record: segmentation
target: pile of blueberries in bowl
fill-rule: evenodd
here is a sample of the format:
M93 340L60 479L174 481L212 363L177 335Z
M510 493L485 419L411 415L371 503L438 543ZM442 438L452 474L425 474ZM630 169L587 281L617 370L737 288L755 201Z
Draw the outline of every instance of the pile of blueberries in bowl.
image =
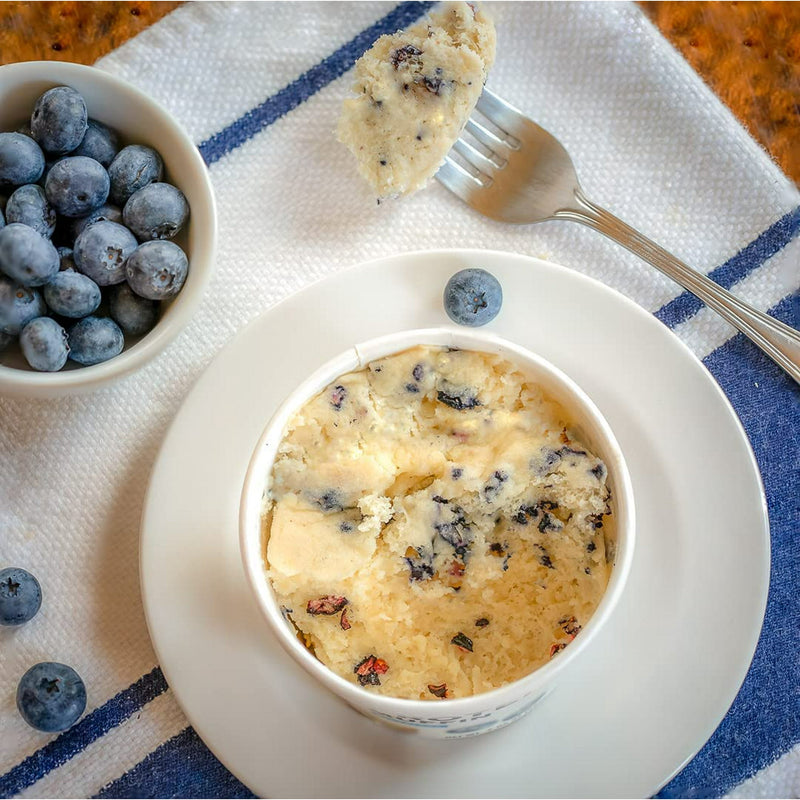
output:
M13 349L15 341L31 369L53 373L68 365L87 366L107 361L122 352L126 338L142 337L158 323L161 303L176 296L186 281L189 265L185 252L173 239L185 228L190 212L186 196L176 187L165 181L163 161L156 149L138 143L121 146L120 133L90 117L82 94L66 85L46 90L34 103L30 119L14 132L0 132L0 350Z

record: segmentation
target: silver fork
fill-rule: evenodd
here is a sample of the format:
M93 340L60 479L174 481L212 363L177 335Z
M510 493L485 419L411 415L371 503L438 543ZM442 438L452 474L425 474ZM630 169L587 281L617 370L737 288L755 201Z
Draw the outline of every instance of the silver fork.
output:
M436 175L439 182L474 209L495 220L518 224L558 219L580 222L607 236L651 264L701 300L752 341L800 384L800 333L782 322L754 308L686 264L612 214L590 201L583 193L570 157L557 139L485 87L475 108L491 123L494 130L470 117L464 129L480 144L478 148L461 136ZM460 158L453 158L453 150Z

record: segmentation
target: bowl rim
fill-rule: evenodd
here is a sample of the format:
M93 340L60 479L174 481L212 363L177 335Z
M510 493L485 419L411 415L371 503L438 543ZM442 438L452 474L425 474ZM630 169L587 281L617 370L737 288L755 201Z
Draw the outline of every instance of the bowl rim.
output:
M163 105L129 82L98 67L68 62L39 60L12 63L0 66L0 82L31 80L52 82L54 86L68 84L74 78L97 82L101 86L125 93L150 110L158 125L169 129L184 150L200 187L200 195L209 224L195 230L200 239L190 260L189 274L193 276L173 300L168 310L168 317L162 317L152 330L130 348L105 362L64 371L48 372L20 369L0 364L0 396L35 396L48 397L72 391L90 391L110 382L128 376L161 353L189 322L203 298L215 268L218 243L218 217L216 200L208 168L186 128Z
M557 678L589 645L619 602L631 569L635 543L635 509L632 483L624 455L609 424L594 402L575 381L554 364L536 353L489 331L468 330L451 325L401 331L377 337L355 345L323 363L294 388L269 418L255 447L245 473L239 508L239 546L247 582L262 614L284 649L316 680L357 708L392 717L396 714L429 717L463 715L512 705L538 691L549 691ZM540 370L580 407L601 440L602 457L614 479L615 524L617 535L617 548L609 582L597 606L578 637L555 659L505 685L467 697L449 699L446 703L373 694L341 677L320 661L302 644L286 624L268 577L262 555L262 525L263 497L274 459L263 456L268 440L281 440L285 426L294 412L329 383L346 372L365 367L370 361L406 350L416 344L445 345L501 354L530 373Z

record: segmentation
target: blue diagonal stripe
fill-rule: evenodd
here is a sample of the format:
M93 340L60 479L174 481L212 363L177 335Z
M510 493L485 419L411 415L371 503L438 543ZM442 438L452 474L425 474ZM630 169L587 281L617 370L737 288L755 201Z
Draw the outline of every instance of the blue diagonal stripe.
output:
M423 14L434 3L430 2L403 2L386 15L287 86L199 145L200 152L207 164L212 164L294 109L347 71L378 37L405 27Z
M123 722L134 713L167 690L167 683L159 667L155 667L152 671L87 715L75 725L24 760L0 778L0 797L7 798L17 794L72 758L109 731Z
M254 794L227 770L211 753L193 729L189 727L160 746L134 767L117 779L108 784L97 794L96 798L229 798L254 798Z
M800 667L796 649L790 646L800 625L797 587L800 583L800 550L797 545L797 533L800 528L800 387L740 333L703 359L705 364L726 393L739 416L751 442L764 483L770 521L771 553L771 578L767 607L760 640L747 676L726 717L697 756L657 795L661 798L700 798L721 796L792 748L800 738L798 722ZM786 298L769 312L789 325L800 325L800 293ZM734 536L748 534L744 531L737 531Z
M730 259L709 273L708 277L728 290L736 283L763 264L770 258L786 246L800 231L800 207L797 207L776 222ZM684 292L656 312L655 316L668 326L672 328L693 316L704 307L702 301L689 292Z

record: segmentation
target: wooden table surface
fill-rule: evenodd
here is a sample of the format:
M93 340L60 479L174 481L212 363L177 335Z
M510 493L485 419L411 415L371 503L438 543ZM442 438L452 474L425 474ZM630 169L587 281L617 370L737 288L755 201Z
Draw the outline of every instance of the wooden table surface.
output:
M792 179L800 184L800 2L677 2L673 0L638 2L663 35L667 37ZM90 64L180 5L180 2L145 2L128 0L121 2L0 2L0 63L39 59L64 60Z

